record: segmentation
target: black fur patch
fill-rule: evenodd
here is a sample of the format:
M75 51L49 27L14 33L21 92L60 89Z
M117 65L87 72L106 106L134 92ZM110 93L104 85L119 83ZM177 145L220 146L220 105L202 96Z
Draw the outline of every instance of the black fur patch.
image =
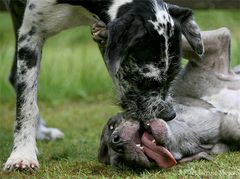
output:
M21 124L20 119L19 121L17 117L17 123L14 130L14 133L19 133L19 132L22 128L22 122Z
M17 90L18 94L22 94L23 92L26 88L26 85L23 81L22 83L18 83L17 86Z
M37 64L38 56L37 52L26 47L23 47L19 49L18 54L19 59L22 60L26 61L26 64L29 69L35 67Z
M16 107L17 105L16 111L17 109L17 115L16 119L17 123L14 130L14 133L16 133L20 131L22 127L21 120L22 122L23 117L21 113L21 111L22 107L25 102L24 97L22 95L25 89L26 89L26 85L23 81L22 83L18 83L16 87L17 93L17 103Z
M21 35L18 40L18 43L20 43L26 40L27 36L28 35Z
M36 8L36 5L34 4L30 4L29 6L29 10L32 10Z
M36 33L37 29L35 26L32 26L32 27L28 34L30 36L34 35Z
M17 93L17 113L19 113L24 103L25 102L23 97L22 96L23 93L26 88L26 84L22 82L23 83L18 83L16 87ZM17 119L18 121L18 118Z
M17 149L17 146L14 146L13 149L13 151Z
M26 73L26 69L22 69L21 71L21 75L27 74Z

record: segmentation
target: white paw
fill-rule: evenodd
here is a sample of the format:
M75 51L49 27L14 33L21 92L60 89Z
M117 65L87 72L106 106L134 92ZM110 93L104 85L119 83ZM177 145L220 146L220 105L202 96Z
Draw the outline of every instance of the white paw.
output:
M22 151L15 152L13 151L11 155L8 159L6 163L5 162L4 170L10 171L15 170L21 170L19 171L26 170L34 170L38 168L39 166L39 165L36 154L31 154L33 155L27 154L27 155L20 152Z
M59 130L60 129L54 128L47 128L46 126L42 125L38 127L37 135L37 139L40 140L51 140L62 139L64 137L64 133Z

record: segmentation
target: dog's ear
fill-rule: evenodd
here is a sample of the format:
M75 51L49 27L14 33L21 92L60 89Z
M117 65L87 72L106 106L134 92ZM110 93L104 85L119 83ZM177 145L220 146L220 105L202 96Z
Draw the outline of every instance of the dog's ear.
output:
M168 4L168 7L170 15L180 23L180 26L183 34L186 38L189 43L193 49L200 57L204 55L204 47L200 29L198 25L195 21L193 16L193 12L191 9L187 8L180 7L175 5Z
M101 137L99 150L98 154L98 158L99 162L106 164L110 164L110 159L108 146L107 144L108 140L107 140L109 136L108 137L107 130L108 130L108 126L106 125L103 130L102 132L102 136Z
M143 26L142 21L129 15L127 15L124 17L119 18L108 24L108 39L106 49L104 56L105 58L105 62L110 73L113 77L115 77L123 61L127 58L129 53L131 49L141 38L145 33L146 31Z

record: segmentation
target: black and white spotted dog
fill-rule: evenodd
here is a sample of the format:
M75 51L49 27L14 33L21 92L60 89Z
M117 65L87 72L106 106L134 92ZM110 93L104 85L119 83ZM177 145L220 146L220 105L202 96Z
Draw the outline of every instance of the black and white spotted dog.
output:
M15 31L17 40L16 53L10 78L11 82L15 88L17 94L16 121L14 133L14 140L12 152L5 165L5 170L21 169L33 169L38 168L39 164L37 158L36 136L38 131L40 138L46 138L47 134L50 134L50 138L57 138L63 135L59 130L46 128L40 118L37 102L37 93L38 75L40 67L41 53L44 42L50 37L66 29L82 25L91 25L97 21L96 15L106 23L112 22L109 25L109 39L105 53L106 65L111 75L116 81L116 83L123 87L120 91L128 91L129 93L126 97L132 99L133 104L129 104L129 112L135 111L135 105L140 109L144 109L147 104L152 104L150 108L139 112L138 118L146 119L155 116L166 119L170 119L174 117L174 113L171 107L170 103L164 101L167 97L164 92L168 90L169 83L177 72L179 68L179 62L181 54L180 49L180 31L184 34L194 49L199 55L203 55L203 47L198 27L192 17L192 11L188 9L166 4L161 0L4 0L12 16ZM156 89L162 93L150 92L153 97L149 102L143 96L139 104L135 104L135 96L131 95L131 91L137 92L141 93L145 91L140 84L144 83L143 87L164 86ZM134 88L128 89L128 83L135 83ZM124 75L127 71L128 76ZM123 98L123 105L128 105L124 103Z

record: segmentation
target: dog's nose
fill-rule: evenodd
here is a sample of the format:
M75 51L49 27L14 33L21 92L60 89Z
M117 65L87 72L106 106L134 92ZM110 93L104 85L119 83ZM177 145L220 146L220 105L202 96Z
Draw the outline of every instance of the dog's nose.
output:
M119 153L122 153L123 151L123 146L124 148L123 143L121 137L117 134L113 134L111 138L111 146L113 150Z
M121 139L119 135L117 134L116 134L112 136L112 141L111 139L112 144L114 144L115 145L120 143L121 141Z
M176 113L173 109L171 112L166 113L162 113L161 115L161 119L165 120L163 121L168 121L172 120L176 117Z

